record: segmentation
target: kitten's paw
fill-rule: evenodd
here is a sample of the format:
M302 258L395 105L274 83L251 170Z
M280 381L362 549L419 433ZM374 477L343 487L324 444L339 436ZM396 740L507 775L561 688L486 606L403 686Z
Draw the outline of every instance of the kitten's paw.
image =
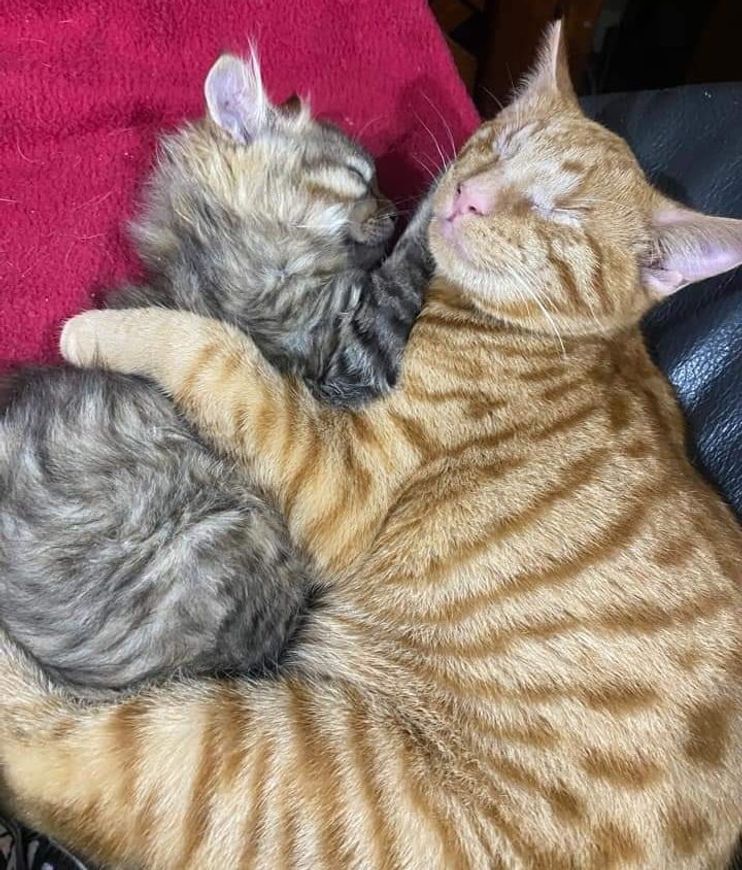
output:
M88 367L95 365L99 357L98 337L101 333L104 325L101 321L109 312L91 311L76 316L66 322L63 328L60 340L60 351L65 360L77 366Z

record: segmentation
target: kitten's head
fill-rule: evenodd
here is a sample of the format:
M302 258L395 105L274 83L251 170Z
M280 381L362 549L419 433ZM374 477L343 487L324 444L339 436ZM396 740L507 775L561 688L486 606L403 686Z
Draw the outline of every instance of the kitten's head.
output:
M155 177L156 196L167 200L168 211L199 226L200 213L207 206L234 217L262 250L263 259L281 261L286 254L285 272L306 274L313 268L312 250L323 257L326 269L355 265L365 268L379 260L393 231L396 214L390 202L379 193L373 157L334 126L312 118L308 105L296 97L279 106L272 104L263 86L259 66L254 54L246 61L228 54L220 57L209 71L204 88L208 114L202 123L190 126L163 141L159 175ZM148 215L150 222L168 223L163 211Z
M459 286L480 307L498 317L527 328L576 334L594 332L636 322L653 302L693 282L728 270L742 263L742 221L704 216L665 198L649 184L625 141L583 115L570 81L560 24L550 27L537 64L513 103L474 134L440 183L429 237L439 272Z

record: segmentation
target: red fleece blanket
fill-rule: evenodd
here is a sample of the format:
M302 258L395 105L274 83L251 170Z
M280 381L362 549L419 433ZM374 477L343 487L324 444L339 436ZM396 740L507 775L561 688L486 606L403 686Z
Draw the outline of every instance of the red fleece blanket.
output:
M125 221L135 213L139 187L150 166L157 133L202 113L202 82L209 67L221 50L244 52L251 39L258 45L268 90L278 101L295 92L310 96L315 110L360 138L378 159L382 186L405 208L424 187L427 175L452 153L478 121L425 0L61 0L4 0L0 17L0 363L57 359L56 347L61 321L96 302L96 295L137 273L137 265L126 235Z

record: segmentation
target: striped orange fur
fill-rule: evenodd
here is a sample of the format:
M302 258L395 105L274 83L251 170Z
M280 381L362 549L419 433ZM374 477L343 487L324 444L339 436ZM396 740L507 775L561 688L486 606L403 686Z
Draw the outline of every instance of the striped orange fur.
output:
M637 323L659 289L679 280L676 269L659 269L678 249L653 235L657 199L623 143L581 116L567 85L556 27L528 88L504 115L481 129L445 177L436 198L440 215L461 178L495 178L503 195L497 215L461 221L452 234L441 217L430 230L439 271L409 343L401 386L364 411L342 412L318 405L302 387L275 374L244 335L213 321L172 311L97 312L72 320L62 339L67 359L152 376L218 446L247 464L284 507L293 531L326 573L332 587L286 674L271 682L209 681L162 685L112 705L77 708L53 692L6 641L0 664L0 748L4 777L20 813L100 861L127 866L283 868L707 868L724 866L740 826L742 801L741 620L742 535L729 511L686 460L683 424L672 393L644 349ZM531 212L524 191L546 196L554 162L571 177L555 215ZM695 254L686 225L680 255ZM507 156L494 160L492 142L500 139Z

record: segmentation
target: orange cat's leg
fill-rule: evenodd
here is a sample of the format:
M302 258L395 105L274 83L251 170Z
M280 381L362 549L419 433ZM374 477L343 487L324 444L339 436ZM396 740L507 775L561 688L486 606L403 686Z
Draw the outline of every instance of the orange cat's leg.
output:
M81 706L50 686L0 629L0 765L15 814L101 865L161 868L224 867L246 868L287 866L286 849L296 849L295 866L330 868L341 866L379 866L377 842L352 820L365 817L369 804L353 783L383 777L383 804L411 788L397 774L410 753L389 717L370 704L353 678L352 653L342 659L351 678L311 680L298 676L259 681L233 680L168 683L109 703ZM432 854L425 866L436 866L435 853L444 847L431 820L424 819L398 845L403 850L416 838L420 852ZM356 763L353 746L366 748ZM394 857L397 849L382 843L385 852ZM350 853L357 859L344 862L337 856Z
M251 468L259 482L277 498L295 535L326 571L347 566L365 548L385 511L390 445L374 437L374 419L384 413L377 407L368 414L340 410L320 404L302 383L279 374L265 359L250 338L229 325L189 313L153 308L129 310L87 312L67 322L61 337L61 350L67 361L84 366L100 366L153 379L165 389L199 430L224 452L230 453Z

